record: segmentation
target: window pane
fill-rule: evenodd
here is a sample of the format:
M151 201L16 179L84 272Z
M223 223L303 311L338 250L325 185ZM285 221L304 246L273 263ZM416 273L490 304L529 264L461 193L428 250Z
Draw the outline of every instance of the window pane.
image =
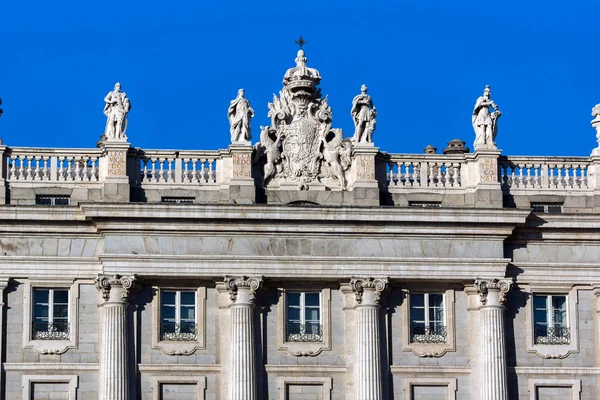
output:
M67 318L68 316L68 306L66 305L56 305L55 303L54 308L53 318L54 317L63 318Z
M287 305L292 306L300 306L300 293L287 293L286 297L287 301Z
M317 308L320 304L320 294L318 293L305 293L305 306L317 306Z
M410 302L411 308L414 307L424 307L424 294L410 294Z
M429 307L443 307L443 295L441 294L429 294Z
M545 326L547 323L547 314L545 310L535 310L534 313L534 324L537 326Z
M162 319L165 319L174 320L176 315L175 308L176 307L165 305L163 305L162 310Z
M176 292L174 291L163 291L162 294L162 303L165 304L169 304L173 305L175 304Z
M425 322L425 312L424 308L411 308L410 313L411 326L412 325L416 325L421 324L422 326Z
M552 297L553 309L558 310L566 310L566 297L564 296L554 296Z
M68 302L68 290L54 290L54 303L60 303L67 304Z
M299 334L300 332L300 323L298 322L288 322L287 325L287 333L290 334Z
M315 322L310 322L305 324L305 333L310 334L319 334L321 333L320 324Z
M180 297L181 295L181 304L184 305L194 305L195 303L195 292L181 292Z
M36 289L35 288L33 297L34 301L34 304L44 303L46 304L48 303L49 295L49 290L45 289Z
M547 309L547 296L542 296L536 295L534 296L533 297L533 303L534 309L538 309L543 310Z
M305 309L305 321L320 321L320 309L318 308L309 308Z
M438 322L443 325L443 321L444 317L443 312L443 308L437 308L439 307L431 308L430 306L429 311L429 318L430 322Z
M191 306L193 307L185 306L187 307L181 307L180 313L181 319L182 320L188 320L195 321L195 307Z
M38 320L40 319L47 320L48 316L48 306L44 305L35 305L34 308L34 319Z
M287 320L290 321L300 321L300 309L298 308L292 307L288 307L287 314Z

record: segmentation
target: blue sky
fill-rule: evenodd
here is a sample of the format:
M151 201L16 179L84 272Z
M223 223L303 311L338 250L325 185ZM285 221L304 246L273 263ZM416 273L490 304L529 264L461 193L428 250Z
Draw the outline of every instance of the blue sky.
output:
M103 98L119 80L132 103L127 134L133 146L147 148L204 149L226 148L229 141L227 107L242 86L257 115L252 122L254 141L258 139L259 126L268 124L267 103L278 92L286 69L293 66L297 47L294 41L300 34L309 42L305 47L309 66L317 68L323 77L321 86L333 110L334 127L343 128L346 137L354 132L349 108L362 83L367 84L379 113L374 141L384 152L419 153L428 143L443 149L449 140L461 137L471 148L474 136L470 121L473 104L488 83L492 88L492 96L502 111L497 142L506 155L588 155L596 145L594 130L590 127L591 109L600 99L597 3L589 1L572 2L507 0L500 2L450 1L234 1L119 1L4 1L0 7L0 95L5 113L0 119L0 136L7 145L46 147L93 147L104 129Z

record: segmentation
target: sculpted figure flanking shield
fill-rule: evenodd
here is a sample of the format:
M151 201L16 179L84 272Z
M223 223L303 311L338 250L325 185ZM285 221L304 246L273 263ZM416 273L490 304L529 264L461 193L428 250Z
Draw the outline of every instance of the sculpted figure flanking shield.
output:
M474 149L490 148L495 149L496 147L495 140L497 133L497 123L500 116L502 115L494 101L491 98L491 90L489 84L484 90L483 96L481 96L477 99L472 116L472 123L476 136L474 143ZM489 111L491 107L492 112Z
M231 101L228 111L228 117L230 124L231 143L248 142L251 138L251 134L250 123L251 119L254 115L254 110L250 107L250 103L244 96L245 92L244 89L239 89L237 97Z
M107 117L107 121L104 135L107 140L126 140L127 119L127 115L131 108L130 101L126 96L125 92L121 92L121 85L117 82L114 87L113 91L108 93L104 100L106 104L104 108L104 113Z

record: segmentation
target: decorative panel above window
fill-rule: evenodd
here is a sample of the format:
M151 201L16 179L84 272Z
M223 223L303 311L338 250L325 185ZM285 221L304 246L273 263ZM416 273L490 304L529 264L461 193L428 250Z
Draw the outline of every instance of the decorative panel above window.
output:
M441 357L448 351L455 351L454 326L454 291L449 289L443 292L431 291L408 291L401 306L405 330L402 336L403 351L411 351L416 355L422 357Z
M32 348L43 354L61 354L72 348L77 347L78 333L78 310L79 284L71 281L39 280L41 281L27 281L25 285L24 302L24 317L23 342L24 348Z
M282 289L278 309L278 349L296 356L317 356L322 350L331 350L330 327L330 289L326 288L320 291L299 291Z
M543 358L566 358L570 353L578 352L577 311L578 296L577 289L564 287L544 288L532 287L528 289L530 293L527 308L527 327L526 332L527 350L534 353Z
M167 288L155 288L157 293L153 303L153 327L152 331L153 341L153 348L161 349L168 355L192 355L196 350L205 348L205 313L206 287L201 287L197 289Z

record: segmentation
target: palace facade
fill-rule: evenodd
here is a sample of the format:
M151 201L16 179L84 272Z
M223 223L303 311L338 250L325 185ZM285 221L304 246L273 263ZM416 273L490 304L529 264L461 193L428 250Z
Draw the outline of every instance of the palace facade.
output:
M96 147L84 149L36 148L0 145L0 325L1 395L3 399L154 400L226 399L231 400L344 400L411 399L415 400L600 399L600 147L589 157L514 157L502 154L494 143L501 114L488 86L474 105L474 152L456 139L441 154L429 146L423 154L389 154L374 145L377 111L365 85L352 103L355 134L349 139L332 125L331 109L318 87L321 78L300 49L294 66L284 74L283 88L269 105L270 126L261 128L259 143L250 145L250 122L254 113L242 90L228 108L232 144L225 151L145 150L131 146L126 135L129 100L119 85L105 97L106 131ZM594 127L600 127L600 107L596 107Z

